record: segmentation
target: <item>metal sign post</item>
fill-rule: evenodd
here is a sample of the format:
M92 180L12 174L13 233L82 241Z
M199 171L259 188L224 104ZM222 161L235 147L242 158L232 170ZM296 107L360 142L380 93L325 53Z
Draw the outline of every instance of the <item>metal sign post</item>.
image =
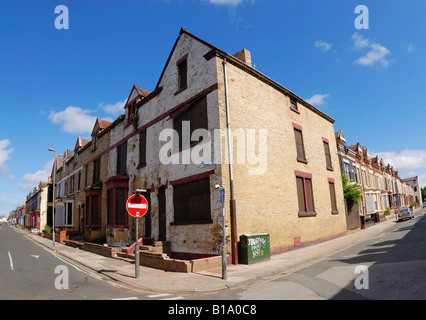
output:
M226 239L226 230L225 209L225 188L223 187L220 191L220 202L222 205L223 229L222 227L223 236L222 234L223 239L222 256L222 278L223 280L227 280L227 260Z
M145 190L137 189L135 195L130 196L126 202L126 208L129 214L135 218L136 225L135 230L136 235L135 236L135 278L139 278L140 262L139 248L138 237L138 218L143 217L148 211L148 203L145 197L139 194L142 192L146 192Z

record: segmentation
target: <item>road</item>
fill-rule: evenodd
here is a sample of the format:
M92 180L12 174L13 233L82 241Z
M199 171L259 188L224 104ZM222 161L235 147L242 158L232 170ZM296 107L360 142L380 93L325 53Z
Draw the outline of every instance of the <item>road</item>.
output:
M358 243L338 252L331 253L323 259L314 263L309 266L291 273L279 275L272 279L247 286L209 294L175 295L165 293L159 294L149 294L114 284L102 275L98 275L61 258L32 241L13 228L4 225L0 226L0 299L5 300L21 299L42 300L81 300L85 299L100 300L172 300L178 302L184 300L227 300L327 300L340 299L361 300L370 299L374 300L387 299L426 299L426 252L424 248L426 241L426 211L416 214L415 219L395 223L374 237Z
M289 274L281 275L270 281L220 293L202 296L194 296L190 299L233 300L322 300L363 300L426 299L426 210L413 219L399 222L392 222L393 226L373 238L359 243L337 253L331 254L324 259L308 267Z

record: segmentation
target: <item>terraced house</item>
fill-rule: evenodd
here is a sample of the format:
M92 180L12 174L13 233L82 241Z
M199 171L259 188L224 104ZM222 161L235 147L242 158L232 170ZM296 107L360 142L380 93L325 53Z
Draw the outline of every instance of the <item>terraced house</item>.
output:
M220 195L217 185L226 189L225 209L228 258L232 263L238 263L238 239L242 234L269 233L271 253L278 253L300 245L337 237L347 231L339 162L334 136L333 119L281 85L255 69L252 64L250 51L244 49L233 55L226 53L182 28L155 86L150 92L135 85L131 88L122 116L112 123L97 119L90 140L77 146L68 163L74 162L80 171L74 168L74 191L78 173L81 184L80 192L75 191L73 208L82 207L83 231L86 241L104 242L110 246L129 246L134 240L135 219L130 219L125 209L125 200L138 189L145 189L150 206L149 213L140 220L140 236L169 243L171 257L188 259L219 255L223 244ZM79 220L74 217L74 229Z
M402 207L409 207L414 200L414 190L408 183L400 178L396 170L377 156L372 157L368 148L362 147L360 143L348 146L346 144L346 138L342 130L335 134L341 169L347 179L362 186L362 197L358 204L347 213L347 221L348 229L364 228L373 225L381 220L391 217Z

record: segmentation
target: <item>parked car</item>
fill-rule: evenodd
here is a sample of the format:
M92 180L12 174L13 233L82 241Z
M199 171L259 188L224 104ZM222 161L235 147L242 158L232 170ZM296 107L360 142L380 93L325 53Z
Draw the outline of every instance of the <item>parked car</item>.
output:
M414 213L412 209L410 208L404 208L400 209L396 216L396 220L397 222L402 220L409 219L413 219L414 217Z
M426 201L424 202L423 203L423 208L426 208Z

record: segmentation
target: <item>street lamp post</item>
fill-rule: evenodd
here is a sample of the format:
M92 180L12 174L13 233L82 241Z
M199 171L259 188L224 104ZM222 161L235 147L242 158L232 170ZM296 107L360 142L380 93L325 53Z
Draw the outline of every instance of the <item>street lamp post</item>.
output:
M52 184L53 188L52 193L52 208L53 206L52 213L52 222L53 226L52 243L54 247L55 245L55 198L56 198L55 194L55 190L56 172L56 167L57 165L56 160L57 156L56 158L57 153L55 149L50 148L47 150L54 152L55 152L55 157L53 167L53 179Z

